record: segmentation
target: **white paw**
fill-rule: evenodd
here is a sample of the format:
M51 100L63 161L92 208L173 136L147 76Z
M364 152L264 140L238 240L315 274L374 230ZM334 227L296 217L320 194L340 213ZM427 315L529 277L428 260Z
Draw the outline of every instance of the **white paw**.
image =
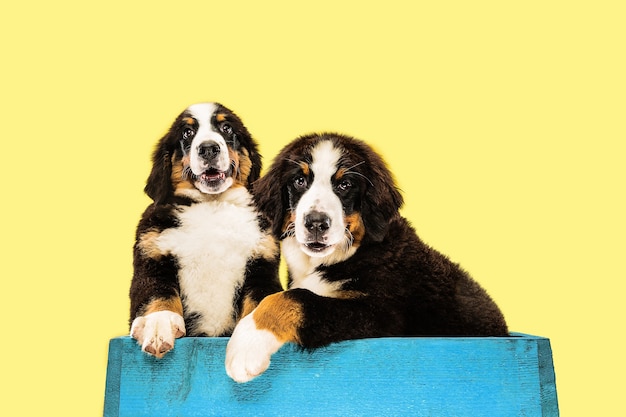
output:
M271 355L277 351L284 343L278 340L274 334L267 330L261 330L257 329L252 313L242 319L235 328L227 346L225 365L227 374L234 380L241 383L247 382L263 373L269 367Z
M184 321L182 316L171 311L164 310L137 317L133 321L130 334L142 346L142 350L160 359L166 353L174 347L175 339L184 336L186 332Z

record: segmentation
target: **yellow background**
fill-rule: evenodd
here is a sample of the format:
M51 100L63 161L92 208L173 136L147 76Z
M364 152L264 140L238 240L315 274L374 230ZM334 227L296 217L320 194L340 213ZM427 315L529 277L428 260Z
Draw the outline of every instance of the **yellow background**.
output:
M2 341L0 345L1 415L99 416L102 412L108 340L126 333L134 226L149 200L142 193L152 147L182 108L197 101L218 100L238 112L260 144L267 164L280 148L295 136L317 130L336 130L362 138L375 146L389 162L407 199L403 213L412 221L422 238L464 266L488 290L504 310L512 330L551 338L562 416L617 415L623 413L623 300L625 220L624 183L626 14L621 2L595 1L287 2L188 1L184 2L124 1L95 2L63 1L4 2L0 7L2 188Z

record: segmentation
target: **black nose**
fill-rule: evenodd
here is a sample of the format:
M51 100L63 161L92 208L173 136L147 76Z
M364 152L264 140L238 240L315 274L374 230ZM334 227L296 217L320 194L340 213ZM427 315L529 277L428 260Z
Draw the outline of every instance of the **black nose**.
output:
M198 153L200 157L208 161L215 158L220 152L220 145L213 141L207 141L202 143L198 147Z
M323 232L329 229L331 224L331 219L324 213L316 211L312 211L304 217L305 228L311 232Z

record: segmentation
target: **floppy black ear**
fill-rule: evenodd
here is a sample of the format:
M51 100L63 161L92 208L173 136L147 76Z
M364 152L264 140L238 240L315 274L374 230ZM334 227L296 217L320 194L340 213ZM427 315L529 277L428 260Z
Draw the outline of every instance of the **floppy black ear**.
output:
M252 192L258 209L271 223L272 232L278 239L282 234L282 230L288 204L286 191L283 186L282 171L279 157L276 159L273 164L265 175L253 183L253 188Z
M249 155L251 162L251 169L248 178L249 189L253 189L252 188L253 183L259 179L262 167L262 156L258 152L255 145L250 150L250 155Z
M157 204L162 204L169 200L173 194L173 187L171 179L172 171L172 155L174 151L172 148L170 137L173 133L170 131L167 135L160 140L154 151L152 159L153 163L152 169L147 180L144 190L149 197Z
M398 189L394 179L390 171L380 156L371 150L368 157L370 172L366 175L371 182L368 182L364 197L364 203L361 209L366 232L366 237L378 242L383 240L386 234L390 220L397 215L399 210L403 204L403 198Z

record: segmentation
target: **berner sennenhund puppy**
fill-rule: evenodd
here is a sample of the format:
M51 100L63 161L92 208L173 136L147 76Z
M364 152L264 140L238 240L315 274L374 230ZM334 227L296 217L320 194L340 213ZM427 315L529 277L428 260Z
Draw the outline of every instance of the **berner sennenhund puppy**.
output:
M238 323L228 344L225 364L228 375L236 381L245 382L264 372L269 365L271 355L287 342L293 342L308 350L346 339L401 336L503 336L508 334L506 322L498 307L481 286L456 264L423 242L406 219L399 214L403 199L386 164L374 150L362 141L343 135L327 133L300 137L283 148L264 177L255 184L254 193L259 209L271 219L274 235L282 241L282 253L287 263L289 290L268 296L248 315Z
M137 228L134 249L134 273L130 290L130 333L147 353L160 357L173 348L175 339L184 336L229 336L237 321L251 311L266 295L282 290L278 278L279 244L272 234L268 223L259 216L250 192L251 184L260 176L261 160L257 145L240 119L232 111L218 103L199 103L189 107L178 116L165 136L159 141L153 154L153 166L144 190L154 202L145 210Z

